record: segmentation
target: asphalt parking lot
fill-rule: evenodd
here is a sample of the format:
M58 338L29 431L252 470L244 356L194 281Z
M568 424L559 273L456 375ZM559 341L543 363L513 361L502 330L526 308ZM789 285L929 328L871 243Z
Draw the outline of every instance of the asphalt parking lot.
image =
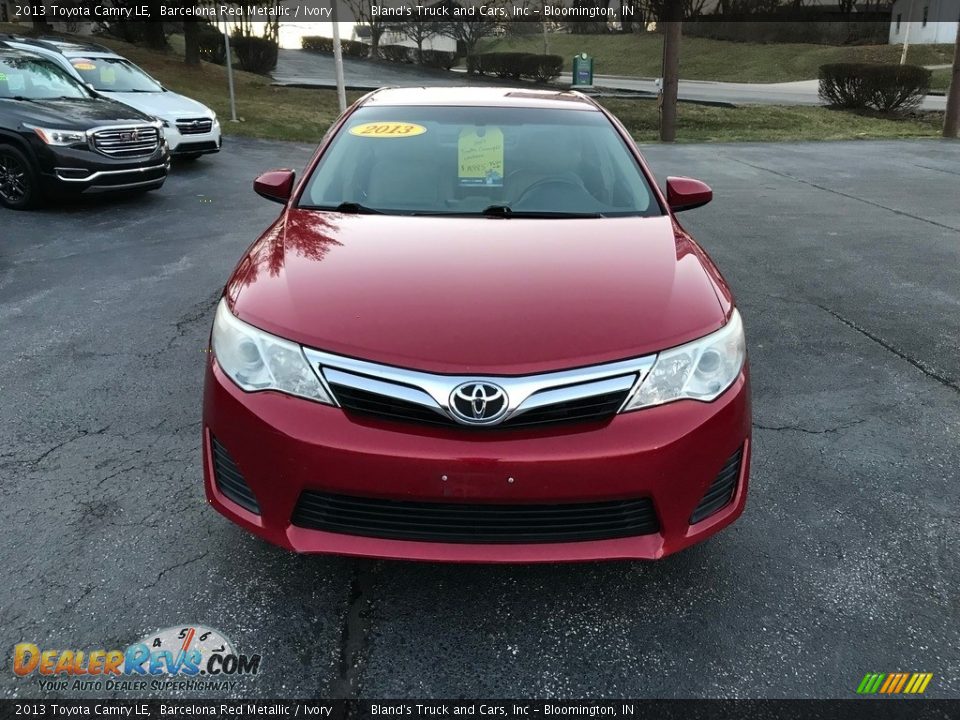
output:
M850 697L865 672L934 672L927 697L960 696L960 144L936 141L654 146L645 151L661 181L668 173L696 176L714 186L715 202L683 217L732 283L746 325L753 374L755 435L752 493L741 521L706 543L660 562L546 566L452 566L295 556L251 537L208 508L203 497L199 448L202 371L214 303L235 261L280 207L254 196L251 179L264 168L304 166L312 147L233 139L219 156L176 168L162 191L117 202L87 202L31 213L0 212L0 638L3 696L41 697L36 678L17 679L10 670L13 645L23 641L56 648L121 648L155 629L192 622L218 628L244 652L263 654L262 672L224 695L275 697Z

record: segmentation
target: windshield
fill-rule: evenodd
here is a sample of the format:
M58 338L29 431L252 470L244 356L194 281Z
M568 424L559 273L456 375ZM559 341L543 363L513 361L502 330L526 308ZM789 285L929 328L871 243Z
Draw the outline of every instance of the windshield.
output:
M123 58L107 57L85 58L70 58L70 62L85 81L89 83L98 91L113 92L162 92L163 88L154 80L139 68Z
M90 93L80 83L50 62L38 57L0 56L0 98L11 98L35 100L65 98L75 99L91 97Z
M338 133L306 185L300 207L395 214L475 215L565 217L641 215L663 214L639 166L613 125L599 112L559 109L481 107L377 106L359 108Z

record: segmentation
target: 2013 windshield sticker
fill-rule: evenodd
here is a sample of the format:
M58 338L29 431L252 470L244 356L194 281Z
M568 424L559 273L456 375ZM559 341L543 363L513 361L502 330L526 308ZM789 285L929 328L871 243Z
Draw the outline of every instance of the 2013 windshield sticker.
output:
M361 137L368 138L402 138L420 135L427 131L426 127L418 124L391 121L389 122L374 122L361 124L353 127L349 130L350 134Z
M498 127L481 128L465 128L460 132L458 140L458 177L461 185L473 185L502 186L504 175L504 134Z
M86 650L41 648L35 643L23 642L14 646L13 673L20 677L37 676L42 691L131 691L135 692L181 690L231 691L237 687L239 678L254 676L260 671L261 655L240 654L229 639L217 630L200 625L169 627L150 634L123 649L100 649Z

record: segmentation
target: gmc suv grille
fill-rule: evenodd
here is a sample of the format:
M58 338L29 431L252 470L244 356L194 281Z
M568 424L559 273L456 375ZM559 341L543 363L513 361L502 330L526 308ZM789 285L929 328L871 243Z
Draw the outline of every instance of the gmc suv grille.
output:
M95 150L112 157L129 158L153 155L160 145L160 134L158 128L151 126L139 126L127 128L113 128L101 130L93 134L92 141Z

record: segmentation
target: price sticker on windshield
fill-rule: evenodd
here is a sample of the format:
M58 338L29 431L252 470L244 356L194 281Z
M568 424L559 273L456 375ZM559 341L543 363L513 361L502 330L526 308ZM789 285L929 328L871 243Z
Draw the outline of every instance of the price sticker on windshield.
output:
M488 127L462 129L458 139L458 177L461 185L475 185L502 186L504 175L504 137L500 128Z
M416 124L400 122L375 122L361 124L354 127L349 130L350 134L361 137L370 138L396 138L411 137L423 134L427 131L424 126Z

